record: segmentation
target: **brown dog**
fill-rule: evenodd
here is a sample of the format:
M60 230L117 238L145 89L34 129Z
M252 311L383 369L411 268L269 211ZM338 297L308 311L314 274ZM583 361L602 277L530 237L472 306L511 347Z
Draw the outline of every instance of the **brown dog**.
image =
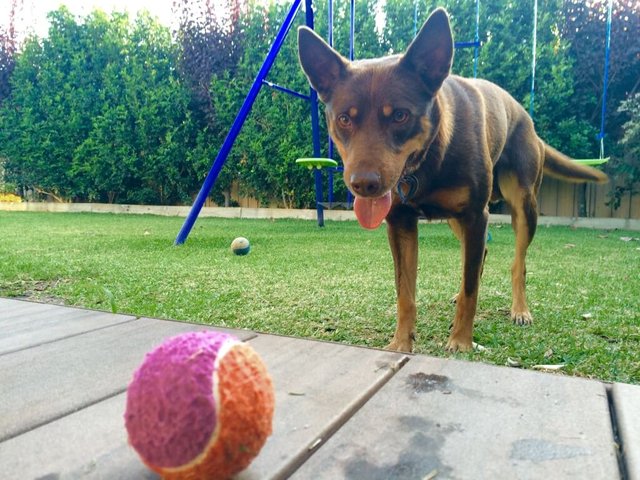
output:
M528 114L508 93L488 81L467 79L450 75L453 56L453 40L446 10L440 9L434 11L404 54L377 59L349 62L330 47L310 29L301 26L298 32L300 62L311 84L325 104L328 130L344 162L344 181L356 197L354 210L363 228L375 228L386 218L389 242L394 261L397 298L397 327L388 349L411 352L415 335L416 309L415 298L418 254L417 229L419 217L447 220L462 246L463 268L462 284L457 299L456 312L447 346L449 351L464 351L472 349L472 332L485 253L489 201L505 200L511 209L512 223L516 236L515 259L512 266L512 296L511 317L516 324L528 324L533 321L525 299L525 255L537 226L537 193L544 173L573 182L607 182L607 176L601 172L578 164L546 144L538 137Z

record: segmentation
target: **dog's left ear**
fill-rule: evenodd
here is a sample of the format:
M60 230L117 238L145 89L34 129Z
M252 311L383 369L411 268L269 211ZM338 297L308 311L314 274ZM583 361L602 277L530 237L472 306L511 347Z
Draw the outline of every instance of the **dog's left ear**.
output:
M312 30L302 25L298 30L298 37L299 59L303 70L312 86L318 93L320 97L325 103L329 101L332 93L336 85L346 74L348 66L348 62L332 48L320 37Z
M447 12L442 8L437 8L429 17L414 40L410 45L401 60L401 65L415 71L419 74L429 91L433 94L438 90L449 73L452 65L454 45Z

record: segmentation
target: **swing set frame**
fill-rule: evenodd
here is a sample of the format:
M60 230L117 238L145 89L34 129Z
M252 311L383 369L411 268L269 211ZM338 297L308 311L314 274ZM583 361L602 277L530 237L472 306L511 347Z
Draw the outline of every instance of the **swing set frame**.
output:
M298 159L297 163L312 168L314 175L318 226L324 226L324 205L332 206L333 201L333 173L342 169L333 158L333 145L329 138L329 158L322 158L321 153L318 99L316 91L310 88L308 95L291 90L268 81L267 76L294 22L303 0L293 0L290 8L275 38L229 131L175 240L174 245L184 244L208 196L214 185L262 87L266 86L309 102L311 119L313 156L305 159ZM604 146L606 106L608 84L611 32L612 0L608 0L608 7L604 72L604 88L602 102L600 133L596 136L600 142L600 157L595 159L575 160L588 165L599 165L609 160L604 157ZM480 0L475 1L475 15L476 25L474 41L456 42L456 48L474 48L474 77L477 77L479 49L481 45L479 36ZM535 84L537 25L537 0L534 0L534 14L530 113L533 119ZM350 38L349 59L354 60L355 8L355 0L350 0ZM305 10L305 23L309 28L314 29L313 0L304 0ZM328 167L329 179L329 203L323 204L323 168ZM329 22L328 42L333 45L333 0L328 0ZM414 7L414 29L417 34L418 5L417 0ZM348 193L346 205L350 204L352 200Z

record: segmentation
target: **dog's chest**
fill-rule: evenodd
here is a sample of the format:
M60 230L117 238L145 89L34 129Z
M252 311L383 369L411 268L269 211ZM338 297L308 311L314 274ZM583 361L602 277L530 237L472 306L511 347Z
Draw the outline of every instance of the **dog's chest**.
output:
M459 216L467 210L470 204L470 189L467 185L457 187L443 188L431 192L417 202L417 205L422 215L428 218L449 218Z
M410 199L406 199L405 203L416 209L419 215L431 219L444 219L463 216L469 212L478 212L483 210L488 202L490 193L489 188L490 183L487 170L460 158L447 156L440 162L435 160L436 155L427 155L417 172L410 176L414 178L416 185ZM400 186L406 194L407 188Z

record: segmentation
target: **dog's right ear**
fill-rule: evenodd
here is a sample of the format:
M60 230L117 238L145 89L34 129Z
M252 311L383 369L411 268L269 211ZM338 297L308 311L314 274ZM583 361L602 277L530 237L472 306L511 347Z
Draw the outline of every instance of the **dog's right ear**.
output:
M318 93L323 102L329 101L332 92L336 83L346 75L347 65L347 60L330 47L324 40L308 27L302 26L298 30L298 42L299 58L302 68L306 75L311 85Z

